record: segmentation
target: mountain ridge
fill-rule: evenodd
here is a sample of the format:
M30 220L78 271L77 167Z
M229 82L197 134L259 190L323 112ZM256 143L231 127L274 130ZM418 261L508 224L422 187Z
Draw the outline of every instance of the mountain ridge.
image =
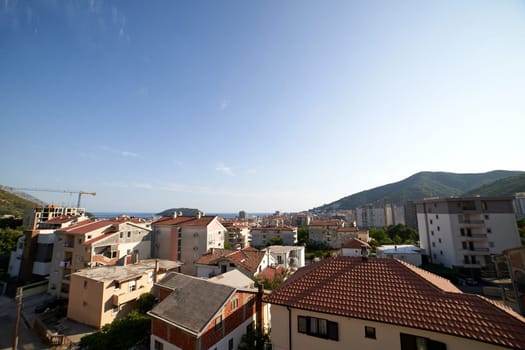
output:
M346 210L355 208L363 205L384 203L401 204L410 200L420 200L430 197L441 197L460 196L468 192L502 179L525 174L523 171L500 170L494 170L483 173L462 173L440 172L423 171L412 175L400 181L380 186L353 194L339 199L333 202L312 209L312 211Z

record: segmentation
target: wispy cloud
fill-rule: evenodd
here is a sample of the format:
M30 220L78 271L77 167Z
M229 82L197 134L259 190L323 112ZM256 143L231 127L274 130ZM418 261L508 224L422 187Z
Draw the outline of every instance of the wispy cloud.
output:
M123 151L119 153L124 157L140 157L140 155L136 153L127 151Z
M220 103L219 107L220 111L223 111L228 108L230 104L230 100L226 99L223 99Z
M153 185L152 185L148 183L136 183L134 186L134 187L142 189L152 189L154 188Z
M139 154L131 151L123 150L118 150L108 146L104 145L99 145L98 147L99 149L112 154L119 155L123 157L141 158L143 157Z
M247 169L246 172L247 175L253 175L257 173L257 170L253 168L249 169Z
M234 176L235 175L231 167L224 165L226 164L220 163L219 163L215 169L219 172L225 175L232 176Z

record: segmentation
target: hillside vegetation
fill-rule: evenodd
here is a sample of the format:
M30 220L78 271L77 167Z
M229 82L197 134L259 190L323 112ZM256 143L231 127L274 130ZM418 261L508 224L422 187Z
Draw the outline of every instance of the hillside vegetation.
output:
M0 188L0 217L4 215L13 215L17 217L22 217L25 209L28 208L32 208L38 205L38 204L28 200L22 198L16 195L6 191Z
M351 209L368 204L378 204L384 202L397 204L401 204L409 200L420 200L430 197L442 197L459 196L470 191L502 179L525 174L523 171L514 171L496 170L484 173L464 174L441 172L421 172L413 175L401 181L385 185L351 195L343 198L331 203L314 209L315 210L326 210Z
M504 178L482 186L469 191L464 195L496 196L512 196L518 192L525 192L525 174L521 174L521 175Z

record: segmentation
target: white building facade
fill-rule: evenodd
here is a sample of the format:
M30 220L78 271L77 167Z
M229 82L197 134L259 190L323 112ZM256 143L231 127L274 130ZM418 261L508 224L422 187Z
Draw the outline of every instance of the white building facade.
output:
M416 203L417 217L420 240L420 246L425 252L431 262L435 264L441 264L450 268L456 267L471 269L478 269L486 267L491 264L491 256L500 254L505 250L521 245L511 198L492 198L474 197L472 198L453 198L424 200Z

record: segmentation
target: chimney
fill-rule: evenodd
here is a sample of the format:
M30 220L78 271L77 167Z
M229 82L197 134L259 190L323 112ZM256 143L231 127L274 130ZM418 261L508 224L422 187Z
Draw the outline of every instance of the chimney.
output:
M172 218L175 218L173 219L177 218L178 213L176 212L178 211L173 211L172 216Z
M153 282L156 283L157 283L158 276L159 264L158 259L155 259L155 265L153 275Z

